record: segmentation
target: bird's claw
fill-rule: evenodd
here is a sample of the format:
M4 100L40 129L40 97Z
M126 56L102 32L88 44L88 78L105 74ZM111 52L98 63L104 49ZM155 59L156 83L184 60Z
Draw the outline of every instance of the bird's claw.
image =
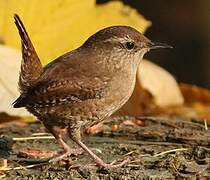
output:
M124 160L120 163L119 164L115 164L116 162L116 160L115 160L111 163L110 164L102 162L96 164L99 166L107 169L112 169L121 167L128 163L129 163L130 159L128 158Z
M49 160L49 163L55 163L71 155L71 153L69 152L65 152L63 153L58 155L54 157Z

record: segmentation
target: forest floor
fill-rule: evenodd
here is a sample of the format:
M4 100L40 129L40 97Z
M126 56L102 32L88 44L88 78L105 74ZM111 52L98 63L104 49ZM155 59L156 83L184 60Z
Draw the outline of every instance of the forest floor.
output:
M195 120L184 119L180 117L161 117L159 118L131 119L122 118L120 119L112 119L104 124L100 129L100 132L90 135L84 135L84 141L90 148L95 148L94 152L106 162L111 162L115 160L120 161L129 157L130 162L121 168L113 169L105 169L95 166L93 162L86 153L82 152L67 159L61 161L55 164L49 163L42 157L51 156L57 151L62 151L54 138L44 139L42 135L33 133L44 133L45 129L41 123L34 123L23 126L15 125L0 128L0 151L1 163L6 165L0 168L0 179L17 180L32 179L92 179L148 179L210 179L210 130L201 123ZM73 147L78 148L74 143L68 140L68 144ZM5 160L2 159L7 159L7 165ZM28 140L26 137L30 137Z

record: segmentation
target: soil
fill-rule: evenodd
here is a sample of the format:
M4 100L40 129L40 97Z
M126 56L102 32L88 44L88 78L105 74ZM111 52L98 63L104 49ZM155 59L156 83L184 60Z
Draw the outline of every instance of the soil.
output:
M35 179L88 179L92 180L103 179L127 179L148 179L152 180L161 179L210 179L210 130L206 129L203 124L191 119L184 119L180 117L141 118L137 120L129 117L122 118L114 118L104 123L100 131L93 135L84 134L84 141L89 147L94 148L95 153L107 162L111 162L115 160L120 161L129 157L130 162L122 168L112 169L105 169L95 166L93 162L88 155L80 150L76 151L80 154L73 155L69 158L53 164L46 161L46 158L41 158L41 155L51 155L57 151L61 151L60 147L54 139L50 139L22 140L17 138L30 137L35 133L46 132L41 123L34 123L23 127L15 125L0 129L1 138L0 139L0 158L8 160L8 165L0 171L0 179L14 180L19 179L23 180L28 179L32 180ZM75 148L79 148L69 140L68 144Z

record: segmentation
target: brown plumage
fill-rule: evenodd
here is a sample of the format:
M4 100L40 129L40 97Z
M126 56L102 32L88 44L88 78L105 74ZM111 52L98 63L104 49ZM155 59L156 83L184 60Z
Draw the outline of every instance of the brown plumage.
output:
M19 86L21 91L21 95L14 103L14 108L26 107L28 111L35 115L55 137L64 149L64 153L51 160L56 161L70 154L71 150L67 144L63 140L63 129L67 130L69 137L85 150L94 160L97 165L109 168L122 166L126 161L116 165L108 164L104 163L103 160L96 156L86 145L82 143L80 135L80 129L86 127L96 124L108 117L121 107L127 101L131 95L135 84L135 78L138 65L144 54L152 48L170 47L162 44L154 44L136 30L130 27L124 26L114 26L103 29L93 35L80 47L59 57L47 65L43 68L26 31L19 17L15 14L15 23L19 31L22 42L22 50L23 58L21 68Z
M14 15L15 22L17 29L18 27L19 34L21 38L22 46L22 56L21 69L19 79L19 87L21 92L26 92L34 86L35 86L36 83L38 79L43 71L43 68L39 58L28 35L23 24L20 19L18 15Z

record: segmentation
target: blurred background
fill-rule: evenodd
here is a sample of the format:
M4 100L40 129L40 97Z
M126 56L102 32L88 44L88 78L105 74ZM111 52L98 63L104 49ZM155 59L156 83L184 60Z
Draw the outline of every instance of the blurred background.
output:
M152 21L152 25L147 30L145 34L146 36L155 41L165 42L173 46L175 48L170 51L157 50L156 52L150 53L145 57L158 64L166 69L175 76L178 82L183 82L198 85L203 87L210 88L210 18L210 0L204 0L200 1L196 0L178 0L174 1L160 0L123 0L123 3L131 6L135 8L148 20ZM107 0L97 0L98 3L103 3L108 2Z

